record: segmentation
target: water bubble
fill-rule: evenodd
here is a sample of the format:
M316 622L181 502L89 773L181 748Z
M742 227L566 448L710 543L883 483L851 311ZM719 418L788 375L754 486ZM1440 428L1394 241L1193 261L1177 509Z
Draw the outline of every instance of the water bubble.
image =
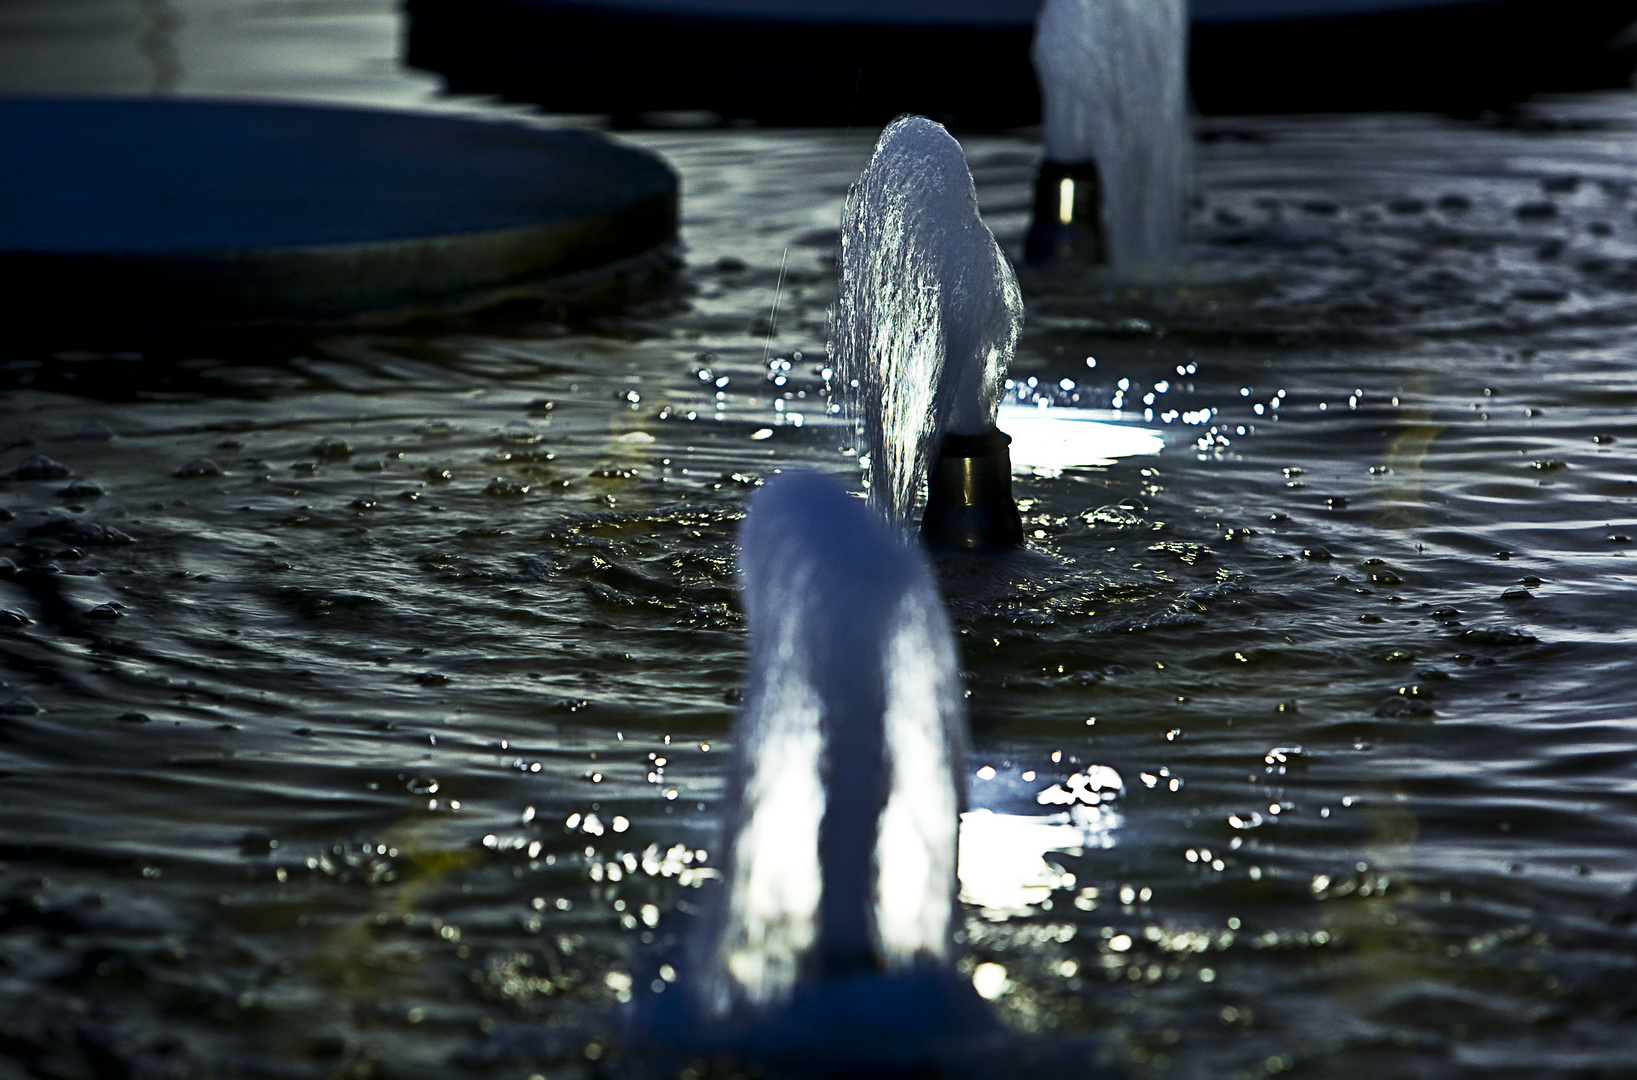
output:
M179 478L201 478L218 476L222 474L222 470L215 462L208 458L197 458L186 463L177 469L173 475Z
M323 460L342 460L352 455L353 449L348 443L339 439L325 439L314 445L310 451L311 455Z
M60 489L56 493L58 497L75 501L102 497L105 493L101 487L94 483L82 480L70 484Z
M60 462L45 455L34 455L24 460L12 474L13 478L20 480L43 480L68 478L71 474L71 470Z

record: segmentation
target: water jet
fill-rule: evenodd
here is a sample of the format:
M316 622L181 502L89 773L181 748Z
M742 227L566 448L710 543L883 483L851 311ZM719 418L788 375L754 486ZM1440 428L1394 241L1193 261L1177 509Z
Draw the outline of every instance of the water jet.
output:
M953 968L957 851L967 738L950 627L925 560L873 510L818 473L775 476L753 499L741 534L739 570L751 642L750 667L726 795L724 885L700 929L682 994L666 994L642 1020L646 1040L810 1075L947 1073L965 1054L981 1052L996 1032L973 988Z
M1190 139L1186 115L1187 93L1188 14L1186 0L1047 0L1038 16L1032 52L1041 91L1045 159L1037 176L1033 222L1025 245L1029 263L1074 266L1105 265L1119 273L1151 269L1170 261L1178 244L1189 173Z
M1003 381L1021 330L1023 305L1013 269L979 215L972 178L960 146L941 125L920 117L903 117L886 127L865 170L850 191L842 215L839 293L830 338L840 385L849 389L870 468L868 489L871 502L895 524L907 523L930 468L932 482L921 537L933 549L993 551L1015 546L1022 541L1021 523L1011 497L1008 438L994 426Z

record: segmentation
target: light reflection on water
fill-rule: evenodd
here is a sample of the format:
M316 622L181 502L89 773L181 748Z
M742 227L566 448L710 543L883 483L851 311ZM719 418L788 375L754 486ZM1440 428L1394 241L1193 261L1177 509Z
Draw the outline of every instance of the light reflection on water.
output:
M961 901L979 909L984 918L997 919L1027 915L1030 908L1047 904L1059 890L1075 891L1075 876L1050 860L1053 852L1082 857L1086 851L1113 848L1120 817L1112 807L1075 808L1067 812L1040 815L1004 814L985 809L970 810L962 815L960 866Z
M1030 471L1044 479L1059 476L1066 469L1110 465L1125 457L1158 455L1164 447L1164 437L1156 432L1133 425L1111 422L1119 416L1111 411L1097 418L1089 410L1002 404L996 425L1013 438L1010 451L1014 469Z
M5 345L1 471L46 454L74 475L2 484L0 618L0 1023L9 1053L54 1076L89 1076L108 1061L139 1074L584 1075L618 1054L607 1011L625 997L666 992L660 949L714 884L721 751L743 672L731 546L744 495L774 469L797 463L851 471L857 449L825 415L822 349L839 204L875 133L751 131L635 134L684 173L688 303L583 326L512 317L409 331L173 343L87 352ZM1150 455L1015 477L1034 550L1000 566L944 566L980 761L1022 785L1009 802L970 801L1006 830L983 883L1005 892L968 907L963 960L1020 1030L1095 1035L1128 1076L1628 1075L1633 1068L1637 728L1629 707L1631 544L1637 532L1633 149L1637 102L1614 94L1550 103L1485 126L1416 116L1209 122L1187 281L1138 289L1028 282L1030 311L1015 375L1135 404L1165 381L1167 406L1209 422L1142 425L1187 436ZM1025 136L968 138L986 218L1008 245L1023 235L1034 150ZM1124 779L1104 846L1032 799L1092 762ZM771 369L765 320L786 248L788 265Z

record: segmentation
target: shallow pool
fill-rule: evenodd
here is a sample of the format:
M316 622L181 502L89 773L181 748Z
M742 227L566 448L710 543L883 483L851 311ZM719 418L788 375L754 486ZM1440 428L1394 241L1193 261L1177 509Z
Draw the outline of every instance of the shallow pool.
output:
M1039 450L1016 480L1030 551L1008 560L940 567L963 650L975 747L963 863L963 964L1011 1025L1131 1076L1628 1076L1637 1065L1637 713L1631 704L1637 297L1637 97L1619 94L1544 103L1477 123L1408 116L1206 121L1186 271L1130 287L1025 277L1029 310L1013 396ZM618 1063L617 1005L667 988L651 961L714 886L713 814L744 655L731 566L743 499L771 471L800 464L857 475L856 445L824 389L824 341L840 203L876 132L638 132L682 174L688 264L672 294L624 315L564 322L520 311L400 331L105 342L0 346L0 764L0 1053L21 1076L577 1076ZM1008 249L1020 247L1037 151L1027 134L965 139L988 220ZM1063 408L1117 426L1092 448Z

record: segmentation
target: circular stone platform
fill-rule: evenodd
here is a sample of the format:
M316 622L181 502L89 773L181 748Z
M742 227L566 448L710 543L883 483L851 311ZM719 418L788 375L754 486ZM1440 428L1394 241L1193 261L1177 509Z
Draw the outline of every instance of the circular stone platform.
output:
M106 99L98 100L0 100L0 285L0 319L80 327L332 322L446 310L524 294L544 280L576 275L654 251L676 237L677 179L657 157L586 132L550 130L521 123L363 109L177 100Z

